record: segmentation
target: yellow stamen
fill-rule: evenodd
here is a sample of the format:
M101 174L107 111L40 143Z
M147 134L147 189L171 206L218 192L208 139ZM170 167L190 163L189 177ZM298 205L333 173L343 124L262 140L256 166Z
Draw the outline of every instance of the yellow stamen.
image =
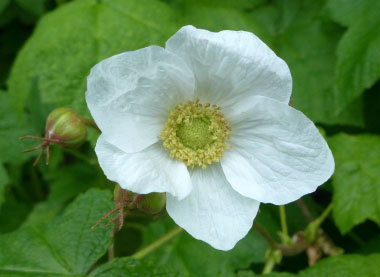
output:
M170 151L170 156L184 162L189 167L199 166L205 168L213 162L219 162L219 160L224 154L224 150L232 148L225 143L230 137L229 131L231 131L231 127L224 119L224 115L220 112L221 108L216 105L204 104L200 104L198 98L195 102L189 101L184 104L179 103L171 113L167 122L161 132L160 136L163 140L164 147Z

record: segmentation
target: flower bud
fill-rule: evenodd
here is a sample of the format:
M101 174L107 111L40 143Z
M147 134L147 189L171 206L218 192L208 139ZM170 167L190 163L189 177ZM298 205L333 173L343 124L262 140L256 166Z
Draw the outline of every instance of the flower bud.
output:
M45 133L45 138L51 141L64 147L73 148L79 147L86 141L87 135L87 129L85 124L79 115L74 112L71 108L63 107L62 108L58 108L52 111L49 115L46 122Z
M86 140L87 136L87 130L86 125L83 118L73 111L75 110L65 107L54 109L49 115L47 119L45 129L45 133L44 137L34 136L28 136L20 137L20 139L30 138L31 139L36 139L43 142L37 146L30 149L25 150L22 152L30 152L35 150L40 149L40 153L34 163L34 166L36 166L40 159L44 150L46 149L46 166L49 162L50 150L50 144L57 144L67 148L74 148L78 147L83 144Z
M142 212L150 214L157 214L161 212L165 207L166 203L166 194L164 193L158 193L154 192L149 194L141 195L137 195L138 199L135 200L137 209L141 211Z

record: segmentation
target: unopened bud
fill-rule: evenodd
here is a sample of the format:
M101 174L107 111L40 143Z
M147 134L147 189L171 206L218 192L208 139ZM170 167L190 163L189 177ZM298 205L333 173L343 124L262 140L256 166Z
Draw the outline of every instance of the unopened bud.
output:
M28 136L20 137L20 139L30 138L39 140L43 143L33 148L22 151L24 152L28 152L40 149L40 153L34 163L35 166L40 159L44 150L46 149L46 166L49 162L50 150L50 144L57 144L67 148L74 148L78 147L83 144L86 140L87 136L87 130L86 125L83 120L75 111L70 108L65 107L61 107L54 110L49 114L46 122L45 131L45 137L32 136Z
M62 107L63 108L58 108L52 111L49 115L46 122L45 133L45 137L52 142L60 145L64 147L73 148L79 147L86 141L87 135L87 129L85 124L79 115L75 111L70 108Z
M161 212L165 207L166 203L166 194L164 193L158 193L155 192L143 195L138 195L136 201L135 199L136 204L136 208L142 212L150 214L157 214Z

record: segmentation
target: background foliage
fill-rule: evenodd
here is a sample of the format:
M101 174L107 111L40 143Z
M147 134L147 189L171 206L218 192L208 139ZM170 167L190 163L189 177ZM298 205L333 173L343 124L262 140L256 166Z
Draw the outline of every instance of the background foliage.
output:
M84 97L87 76L91 67L101 60L117 53L133 50L154 44L163 46L166 40L182 26L189 24L214 31L226 29L251 31L261 37L290 67L294 82L292 104L312 119L324 131L336 161L336 170L331 180L304 200L314 216L319 215L332 201L333 213L321 226L337 245L345 250L345 255L324 258L308 269L306 254L284 259L271 276L380 276L380 82L380 0L330 0L324 1L298 0L151 0L0 0L0 276L242 276L255 276L261 272L265 260L266 242L253 230L230 252L218 251L184 233L142 260L135 260L127 256L153 241L175 225L165 214L158 221L147 217L128 218L125 228L115 238L117 258L107 263L106 252L111 242L109 229L98 228L92 231L88 228L103 214L112 207L112 184L106 180L98 166L93 150L97 135L90 132L89 141L77 153L53 147L50 167L42 165L31 166L36 154L20 154L21 150L32 146L33 142L18 141L17 137L28 134L43 135L46 115L55 107L70 106L82 115L89 116ZM277 206L262 205L257 219L278 240L277 233L280 229ZM304 229L307 223L296 204L286 206L289 228L291 233Z

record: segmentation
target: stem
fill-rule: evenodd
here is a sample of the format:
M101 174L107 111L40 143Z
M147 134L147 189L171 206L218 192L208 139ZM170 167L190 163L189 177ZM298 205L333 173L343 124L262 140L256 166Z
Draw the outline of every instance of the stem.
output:
M365 245L365 241L358 236L357 234L352 231L346 234L348 235L348 236L358 244L358 245L363 246Z
M114 259L115 255L115 250L114 246L115 234L117 233L118 229L118 228L117 224L115 224L111 233L112 242L108 250L108 260L110 261Z
M312 215L311 214L311 213L307 207L307 206L304 201L300 198L301 199L296 200L296 203L300 209L306 219L310 222L312 222L314 219Z
M321 225L323 222L327 217L331 211L333 207L334 206L330 203L328 207L322 212L322 214L308 225L305 230L306 234L307 241L310 243L314 242L317 236L318 230L319 230Z
M265 264L264 268L262 272L263 275L271 273L275 265L275 261L272 259L268 259Z
M94 159L88 158L87 156L80 152L76 150L67 148L62 148L65 152L73 156L78 159L86 162L90 164L90 165L94 165L97 164L96 160Z
M320 226L327 217L331 211L333 207L332 203L328 204L330 205L323 211L323 213L314 221Z
M289 237L287 225L286 218L285 206L284 205L280 205L279 208L280 213L280 217L282 233L287 237Z
M92 128L100 133L101 133L101 131L93 119L85 118L86 117L81 117L81 119L87 126Z
M159 238L149 245L143 248L134 254L133 253L132 258L139 259L143 258L144 257L157 249L183 231L182 227L177 226Z
M124 227L127 228L135 229L140 231L143 230L145 226L143 224L132 222L124 222Z
M255 221L253 225L253 229L264 239L270 248L276 248L277 246L277 244L272 238L268 231L259 223Z

